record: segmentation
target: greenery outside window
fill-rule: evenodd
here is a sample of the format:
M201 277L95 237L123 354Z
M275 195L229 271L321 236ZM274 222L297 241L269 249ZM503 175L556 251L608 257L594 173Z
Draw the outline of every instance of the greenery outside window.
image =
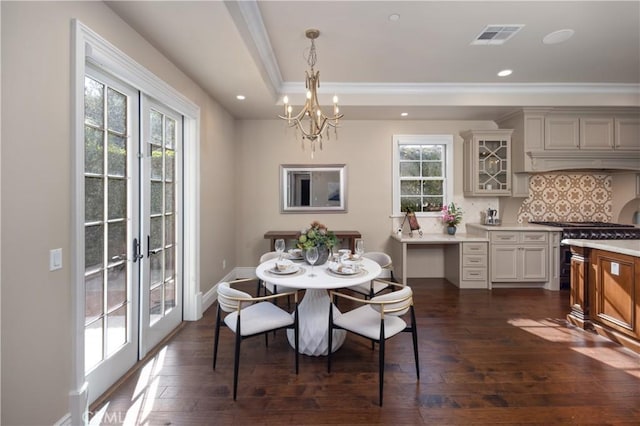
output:
M452 198L453 186L453 154L453 135L395 135L393 146L394 151L393 178L393 215L401 215L410 210L421 216L434 216L439 215L443 205L447 205Z

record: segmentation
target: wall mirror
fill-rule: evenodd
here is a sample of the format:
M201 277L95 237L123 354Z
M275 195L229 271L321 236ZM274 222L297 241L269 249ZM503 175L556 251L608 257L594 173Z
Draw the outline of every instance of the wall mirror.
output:
M281 212L286 213L335 212L346 212L346 165L342 164L335 165L281 165L281 188L280 192L281 200Z

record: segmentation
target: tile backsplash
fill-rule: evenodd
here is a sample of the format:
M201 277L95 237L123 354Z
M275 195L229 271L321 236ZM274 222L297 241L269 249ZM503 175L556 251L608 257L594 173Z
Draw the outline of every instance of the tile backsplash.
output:
M530 221L595 221L612 222L612 178L610 174L576 173L553 173L533 175L530 180L529 196L522 204L518 212L517 219L520 224Z

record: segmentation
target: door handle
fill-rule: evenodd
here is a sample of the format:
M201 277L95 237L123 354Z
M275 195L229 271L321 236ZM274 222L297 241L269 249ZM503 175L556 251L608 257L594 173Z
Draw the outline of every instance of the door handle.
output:
M142 259L144 257L143 256L140 252L140 246L139 242L137 238L134 238L133 243L133 260L134 264L138 259Z
M149 257L153 254L156 254L162 251L162 248L154 249L150 249L150 236L147 236L147 257Z

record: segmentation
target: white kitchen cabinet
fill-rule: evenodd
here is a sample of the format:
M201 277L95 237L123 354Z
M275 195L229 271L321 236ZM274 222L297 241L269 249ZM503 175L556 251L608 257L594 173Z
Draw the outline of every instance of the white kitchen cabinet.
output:
M463 191L465 196L511 196L511 155L510 150L512 130L502 130L481 130L464 132L460 134L464 139L464 150Z
M554 115L545 117L545 123L544 146L546 150L557 150L576 149L579 145L579 118L575 116Z
M490 277L492 283L509 282L543 282L548 280L548 267L549 247L548 232L526 231L490 231L491 259Z
M640 108L597 108L587 109L559 108L526 108L503 118L496 123L502 128L513 129L511 140L511 167L514 174L537 172L562 171L580 169L597 169L640 170ZM512 181L512 195L514 192L514 185ZM517 192L525 195L524 191Z
M462 247L461 274L461 288L487 288L487 243L483 242L463 242Z
M579 149L585 150L596 149L594 150L611 149L614 147L614 121L613 117L585 117L580 119L580 126Z
M584 117L569 115L548 115L545 119L545 149L552 150L605 150L614 148L614 121L613 117L584 116Z
M615 148L620 149L639 151L640 149L640 118L636 117L631 117L627 118L615 118Z

